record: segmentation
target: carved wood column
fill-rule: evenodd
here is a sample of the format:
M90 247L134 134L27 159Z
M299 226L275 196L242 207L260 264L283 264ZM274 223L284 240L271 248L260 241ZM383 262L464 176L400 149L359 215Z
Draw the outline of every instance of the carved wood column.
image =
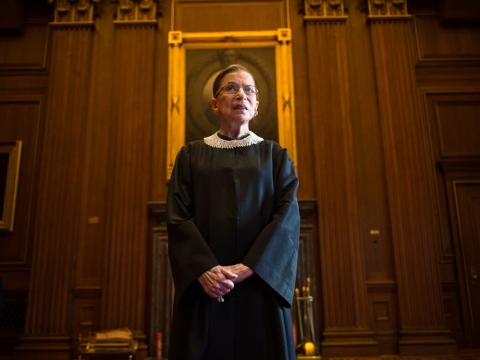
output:
M85 125L88 110L92 44L93 38L93 4L89 1L70 1L66 3L58 1L55 5L55 20L51 25L51 45L48 88L38 182L36 192L35 226L33 234L32 266L25 334L16 350L17 356L22 359L39 359L46 354L49 359L70 359L71 313L71 293L75 259L75 251L78 241L78 209L81 197L81 183L86 132Z
M127 326L133 331L145 330L145 319L148 242L148 206L150 170L151 134L153 115L154 44L156 24L156 5L155 1L129 2L120 1L117 5L117 18L115 25L114 75L112 101L112 119L109 178L109 191L107 208L110 212L108 216L105 255L102 316L101 323L103 328L108 329ZM141 341L139 358L146 356L146 345Z
M310 78L310 101L314 133L315 166L317 185L319 220L320 251L322 275L322 295L324 306L325 329L321 345L322 355L326 356L365 355L374 355L378 353L378 343L373 338L373 333L368 325L368 317L364 251L360 231L355 178L354 156L351 129L349 87L346 41L346 19L343 0L306 0L305 5L305 17L307 40L308 71Z
M420 354L443 354L456 352L456 343L450 338L445 321L436 247L440 239L436 201L434 193L435 186L433 165L428 153L427 138L424 129L424 117L420 107L414 72L415 61L413 53L413 35L406 3L402 0L375 1L369 0L369 10L378 95L380 116L385 154L386 174L396 266L401 328L399 346L401 355Z

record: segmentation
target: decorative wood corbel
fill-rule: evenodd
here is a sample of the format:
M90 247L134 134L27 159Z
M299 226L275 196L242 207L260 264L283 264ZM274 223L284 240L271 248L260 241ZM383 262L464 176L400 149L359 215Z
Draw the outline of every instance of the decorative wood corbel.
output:
M99 0L47 0L49 4L55 4L55 12L53 25L93 25L94 11L95 3L99 3Z
M368 19L403 19L412 17L407 13L407 0L368 0L368 12L369 10Z
M116 22L131 22L135 23L154 22L156 23L157 15L157 6L158 0L113 0L113 2L117 3L116 18Z
M304 0L305 13L304 20L322 20L343 19L347 18L344 4L344 0Z

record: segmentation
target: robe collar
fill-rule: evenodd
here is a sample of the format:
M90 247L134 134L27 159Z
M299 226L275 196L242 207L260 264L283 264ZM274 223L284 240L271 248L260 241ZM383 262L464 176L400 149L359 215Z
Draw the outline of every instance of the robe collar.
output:
M260 143L265 140L250 131L250 133L245 137L241 139L237 140L233 139L229 140L224 139L219 137L218 132L208 137L204 138L204 142L209 146L216 148L225 149L231 149L241 147L245 147Z

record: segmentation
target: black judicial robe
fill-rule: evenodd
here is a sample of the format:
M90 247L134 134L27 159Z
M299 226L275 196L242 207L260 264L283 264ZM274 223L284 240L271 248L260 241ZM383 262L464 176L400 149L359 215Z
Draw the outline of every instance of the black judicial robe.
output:
M295 359L290 309L293 298L296 273L300 218L296 195L298 180L287 151L274 142L266 141L253 145L228 149L211 147L203 141L195 141L183 147L178 154L169 185L167 206L168 250L175 288L175 295L168 360L270 360ZM235 286L233 290L224 296L225 302L220 303L206 294L197 279L201 274L217 265L231 265L241 263L254 270L254 275Z

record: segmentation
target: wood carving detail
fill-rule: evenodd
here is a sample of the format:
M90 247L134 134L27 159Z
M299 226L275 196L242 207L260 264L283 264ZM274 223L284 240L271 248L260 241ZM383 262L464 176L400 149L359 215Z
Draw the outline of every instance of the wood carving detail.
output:
M320 18L345 17L345 13L344 0L305 0L305 19L314 18Z
M63 24L88 23L93 23L94 11L94 3L98 3L100 0L48 0L48 3L52 4L55 3L55 7L54 24Z
M122 22L133 22L154 21L156 20L157 12L157 0L115 0L116 4L117 2L116 20Z
M368 2L369 18L384 17L400 17L409 16L407 12L407 4L406 0L369 0Z

